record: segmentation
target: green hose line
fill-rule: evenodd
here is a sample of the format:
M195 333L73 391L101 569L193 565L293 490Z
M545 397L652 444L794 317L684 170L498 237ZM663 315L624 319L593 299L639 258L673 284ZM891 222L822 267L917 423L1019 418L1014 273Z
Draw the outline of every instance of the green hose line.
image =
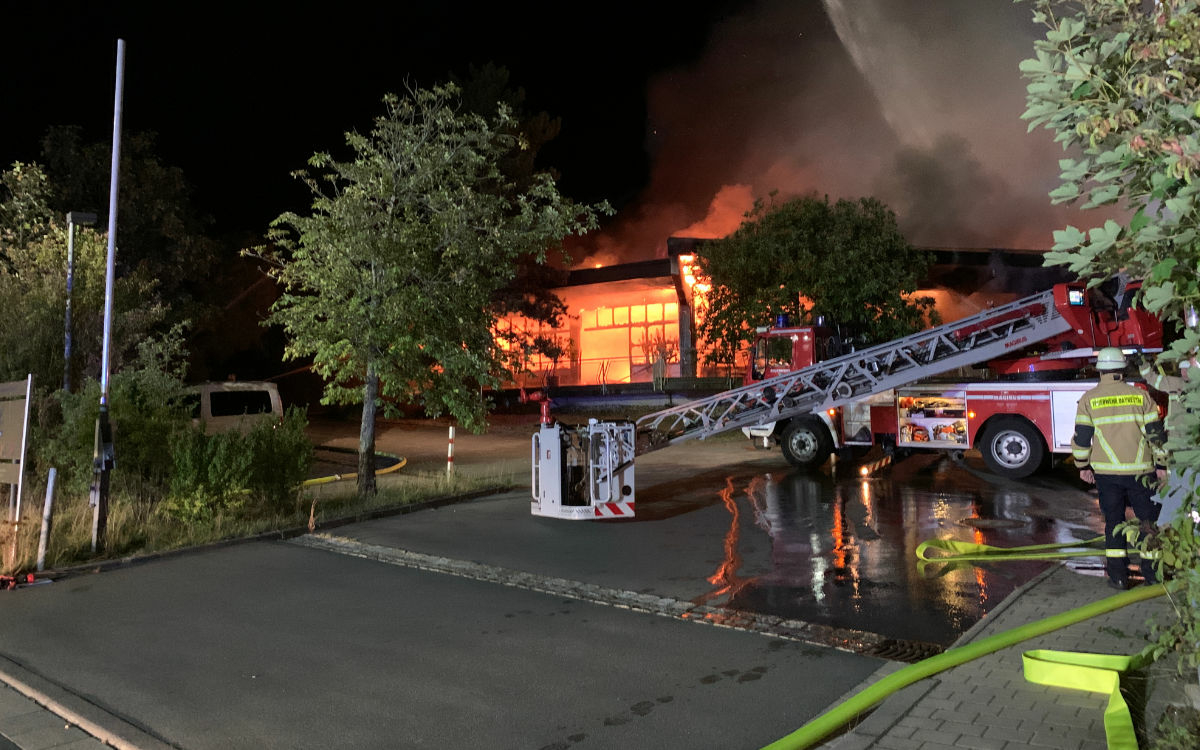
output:
M1104 714L1104 724L1108 750L1138 750L1137 736L1129 710L1120 690L1120 677L1122 673L1142 667L1149 660L1139 655L1123 656L1043 650L1034 650L1023 653L1023 667L1026 680L1039 684L1109 694L1109 702Z
M1125 557L1132 554L1144 558L1157 559L1158 551L1103 549L1104 536L1089 539L1063 543L1055 543L1003 548L982 544L949 539L934 539L923 542L915 550L918 573L925 577L929 565L945 565L937 575L941 575L968 563L1019 560L1044 560L1094 556ZM931 554L934 550L940 554Z
M920 680L972 660L1035 637L1135 603L1162 595L1167 589L1161 584L1137 588L973 642L905 667L885 677L786 736L766 746L763 750L805 750L847 724L857 716L899 690Z
M1099 536L1089 539L1066 543L1054 543L1004 548L994 547L989 545L948 539L934 539L923 542L916 548L915 555L921 561L929 563L936 562L966 562L1004 560L1054 559L1103 554L1103 549L1096 549L1094 545L1103 544L1105 537ZM936 550L944 554L930 556L930 550Z

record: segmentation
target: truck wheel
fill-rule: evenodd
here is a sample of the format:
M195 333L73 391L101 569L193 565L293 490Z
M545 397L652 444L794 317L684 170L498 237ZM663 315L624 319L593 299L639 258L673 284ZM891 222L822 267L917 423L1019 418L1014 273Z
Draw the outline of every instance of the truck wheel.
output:
M808 416L791 420L784 430L781 442L781 446L784 457L794 466L805 470L818 468L826 462L832 450L832 440L827 427L823 421L816 417Z
M1045 455L1045 447L1041 435L1036 428L1025 419L1009 417L1000 419L987 429L982 443L979 447L984 462L990 471L999 475L1012 478L1022 478L1032 475L1041 465Z

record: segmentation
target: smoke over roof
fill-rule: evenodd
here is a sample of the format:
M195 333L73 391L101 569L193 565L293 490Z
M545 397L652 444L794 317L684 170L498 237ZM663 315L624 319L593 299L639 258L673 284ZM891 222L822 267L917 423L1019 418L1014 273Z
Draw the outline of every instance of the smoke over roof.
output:
M1031 7L1003 0L826 0L821 3L790 0L762 0L715 26L706 49L695 65L662 73L648 87L647 147L654 161L650 182L639 198L573 254L588 266L664 256L667 236L721 237L734 229L755 200L776 191L780 198L812 194L839 198L878 197L895 211L907 239L916 246L1049 249L1055 228L1100 224L1106 214L1050 205L1047 193L1056 186L1061 148L1042 128L1029 133L1021 115L1025 107L1025 82L1018 69L1044 31L1033 23Z

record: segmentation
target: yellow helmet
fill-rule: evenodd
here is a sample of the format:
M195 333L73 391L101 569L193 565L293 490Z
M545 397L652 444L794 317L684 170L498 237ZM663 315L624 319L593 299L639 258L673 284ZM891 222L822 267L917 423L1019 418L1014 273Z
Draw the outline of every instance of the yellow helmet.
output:
M1102 349L1098 352L1096 365L1097 369L1102 371L1123 370L1126 365L1126 361L1125 356L1121 349L1116 347L1107 347Z

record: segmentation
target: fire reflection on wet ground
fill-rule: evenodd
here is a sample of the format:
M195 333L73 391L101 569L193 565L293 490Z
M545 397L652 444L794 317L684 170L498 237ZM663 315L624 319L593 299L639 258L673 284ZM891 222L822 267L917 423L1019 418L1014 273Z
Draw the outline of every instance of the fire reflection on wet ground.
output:
M729 515L723 559L707 580L712 588L694 599L694 603L876 633L893 638L948 645L1013 591L1047 567L1048 562L1018 561L957 567L935 566L919 573L914 549L928 538L948 538L1004 546L1073 541L1095 536L1100 521L1078 492L1049 480L1022 483L1000 480L942 458L914 458L877 478L797 473L728 480L718 495Z

